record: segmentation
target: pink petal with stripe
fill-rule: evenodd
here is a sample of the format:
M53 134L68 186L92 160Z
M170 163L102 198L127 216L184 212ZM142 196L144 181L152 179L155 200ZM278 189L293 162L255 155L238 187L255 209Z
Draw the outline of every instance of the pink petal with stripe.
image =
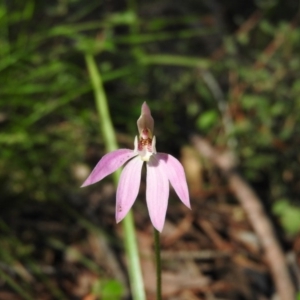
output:
M168 201L169 193L169 184L167 175L165 172L166 167L164 160L158 160L156 156L152 156L147 164L146 195L146 199L149 213L151 221L153 225L157 230L161 232L163 228L165 220Z
M126 149L118 149L103 156L93 170L89 176L82 185L81 187L83 187L96 183L115 171L130 159L138 154L133 151L134 150Z
M162 160L166 163L166 168L167 176L170 182L181 201L189 208L191 208L190 203L188 188L185 174L184 170L180 162L174 157L168 154L164 153L159 153L157 154L158 160Z
M137 197L139 190L141 178L141 170L143 163L142 159L138 156L127 163L122 172L120 178L117 190L116 197L116 219L117 223L121 221L126 215L132 206Z

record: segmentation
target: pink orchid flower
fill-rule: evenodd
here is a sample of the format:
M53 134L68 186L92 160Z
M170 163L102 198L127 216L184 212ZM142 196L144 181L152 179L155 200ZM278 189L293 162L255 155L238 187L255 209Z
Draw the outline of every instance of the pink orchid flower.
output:
M152 224L158 231L162 231L165 220L169 194L169 180L180 200L190 209L190 203L188 189L185 175L183 167L177 159L170 155L165 153L157 153L155 148L156 140L152 134L154 126L154 122L149 108L145 101L142 106L141 115L137 122L137 126L139 131L139 139L135 136L134 146L134 150L126 149L118 149L107 154L102 157L82 186L83 187L96 183L115 171L127 162L121 174L116 194L116 220L118 224L126 215L132 206L137 197L139 190L143 163L146 162L147 171L146 184L146 200Z

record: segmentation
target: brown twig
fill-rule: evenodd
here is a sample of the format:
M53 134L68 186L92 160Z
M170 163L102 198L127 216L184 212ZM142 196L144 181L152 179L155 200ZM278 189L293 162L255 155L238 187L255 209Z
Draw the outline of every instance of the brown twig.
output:
M254 70L258 70L264 68L269 61L279 48L283 45L287 38L287 34L281 33L283 32L278 32L275 36L274 38L267 46L263 51L259 59L255 62L254 66ZM289 32L295 29L299 20L299 13L297 13L295 17L293 19L288 25Z
M200 154L214 163L221 169L227 178L231 189L247 214L249 220L259 239L265 254L266 259L272 274L276 289L281 300L295 300L295 289L292 282L284 255L275 233L273 226L264 209L260 199L250 187L235 170L235 163L233 155L229 153L221 154L216 151L206 140L198 136L194 136L192 139L192 143Z
M255 72L264 68L265 68L271 59L278 50L285 42L288 36L280 31L275 34L273 39L265 48L254 63L252 67L253 72ZM230 74L235 80L234 84L232 84L231 91L230 93L235 101L238 101L243 95L246 90L249 86L249 83L245 82L237 82L237 74ZM295 16L288 25L289 31L292 32L297 26L299 22L299 12L297 12ZM277 82L284 76L286 72L281 70L281 74L276 78Z
M196 223L198 223L207 235L212 241L217 248L217 249L221 249L224 251L231 251L232 249L231 245L224 240L213 227L210 222L206 221L208 220L201 219Z
M243 34L246 35L254 28L258 25L263 16L262 12L258 10L257 9L254 13L250 15L248 19L244 22L234 34L236 37ZM226 51L224 45L223 45L216 50L215 50L211 56L212 59L215 60L219 60L223 59L226 54Z

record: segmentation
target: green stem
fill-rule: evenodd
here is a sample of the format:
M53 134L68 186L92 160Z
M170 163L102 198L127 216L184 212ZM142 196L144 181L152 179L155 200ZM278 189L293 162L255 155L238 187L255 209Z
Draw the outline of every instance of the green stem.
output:
M154 54L150 55L144 54L139 58L141 59L141 63L148 64L166 65L175 66L179 66L196 68L207 69L211 66L211 60L195 57L191 57L175 55L161 54Z
M100 121L100 127L105 144L108 152L118 149L116 138L111 119L108 107L108 103L104 89L101 75L98 69L93 55L86 54L85 59L95 96L96 104ZM146 300L141 269L139 260L137 243L132 213L130 211L122 222L124 233L124 241L129 267L128 266L132 294L134 300ZM116 186L118 184L120 172L114 172L114 182Z
M101 75L96 65L95 59L94 59L93 55L87 54L86 53L85 58L86 62L94 92L96 104L100 122L100 129L105 143L106 149L109 152L118 149L116 138L109 111L107 98L103 87L103 83Z
M161 266L160 247L160 233L154 227L154 238L155 250L156 268L156 300L161 300L162 298L162 293L161 274Z

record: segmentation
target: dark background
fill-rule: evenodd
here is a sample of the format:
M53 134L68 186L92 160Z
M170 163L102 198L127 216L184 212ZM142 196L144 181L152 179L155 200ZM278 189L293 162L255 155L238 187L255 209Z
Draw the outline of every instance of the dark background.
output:
M162 240L164 279L165 299L270 299L274 293L274 286L259 243L251 225L218 169L197 154L190 141L191 134L200 134L220 151L230 150L235 154L240 172L259 196L277 231L277 236L285 252L293 257L296 271L300 260L300 213L299 200L300 182L299 155L300 136L300 54L299 1L289 0L225 1L193 0L179 1L102 1L63 0L55 1L0 1L0 299L129 299L126 267L124 261L121 226L116 224L114 218L115 191L110 178L88 188L79 188L90 171L105 152L91 84L84 58L85 53L94 54L103 79L113 122L120 147L132 148L141 105L146 100L154 116L158 151L170 153L182 161L187 173L193 210L190 214L172 193ZM152 250L152 230L144 199L145 187L142 183L140 195L133 208L141 250L148 258L142 265L150 279L145 281L149 300L154 287L151 282ZM186 223L189 229L183 230Z

